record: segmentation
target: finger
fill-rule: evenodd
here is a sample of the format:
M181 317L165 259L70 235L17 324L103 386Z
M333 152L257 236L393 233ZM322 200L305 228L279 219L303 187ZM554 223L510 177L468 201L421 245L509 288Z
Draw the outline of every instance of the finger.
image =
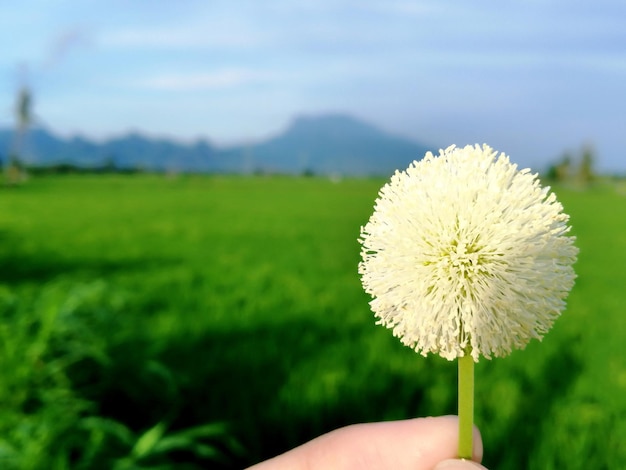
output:
M430 470L441 461L457 458L458 438L458 418L454 416L431 418L421 418L399 421L353 425L326 434L283 455L259 465L255 470L306 469L373 469L392 468L396 470ZM474 437L474 460L480 461L482 457L482 443L479 432L475 428Z
M328 461L319 468L349 469L354 468L392 468L398 470L430 470L440 461L456 458L458 450L458 418L454 416L423 418L399 421L356 425L341 429L313 441L311 462ZM474 437L474 460L481 461L483 451L480 433L475 428ZM332 453L327 451L333 449Z
M454 459L450 460L445 460L439 463L435 466L433 470L486 470L486 468L475 461Z

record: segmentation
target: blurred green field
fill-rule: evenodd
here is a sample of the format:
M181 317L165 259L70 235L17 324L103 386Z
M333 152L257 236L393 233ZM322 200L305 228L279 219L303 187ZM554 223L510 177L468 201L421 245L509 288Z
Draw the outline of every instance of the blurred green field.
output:
M337 182L316 178L134 175L84 176L36 177L19 187L0 190L0 467L4 469L240 468L278 453L329 430L349 423L456 413L456 364L437 358L421 358L375 324L357 275L359 227L368 220L381 180L345 180ZM607 185L584 190L560 188L556 191L571 219L581 252L576 268L579 277L564 314L542 343L535 342L508 358L479 362L476 372L476 421L483 434L486 465L494 469L615 469L626 463L626 273L626 197Z

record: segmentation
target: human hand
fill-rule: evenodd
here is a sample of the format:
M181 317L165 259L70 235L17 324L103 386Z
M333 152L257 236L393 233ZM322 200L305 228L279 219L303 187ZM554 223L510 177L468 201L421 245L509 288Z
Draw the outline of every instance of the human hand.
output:
M474 429L474 438L473 461L461 460L456 459L458 443L458 419L455 415L442 417L421 418L399 421L361 424L344 427L321 436L288 452L272 459L260 463L247 470L370 470L469 470L486 469L479 463L482 458L482 443L479 431Z

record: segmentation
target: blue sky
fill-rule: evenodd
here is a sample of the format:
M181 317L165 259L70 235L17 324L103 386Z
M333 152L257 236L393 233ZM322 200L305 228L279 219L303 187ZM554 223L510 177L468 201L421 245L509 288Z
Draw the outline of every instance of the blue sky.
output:
M185 139L206 138L218 145L261 139L281 132L296 115L344 111L391 132L439 147L484 142L510 155L513 161L539 170L567 150L575 154L586 143L594 146L600 170L626 173L626 3L621 0L488 1L418 0L224 0L133 1L111 0L23 0L0 3L0 126L12 125L15 94L20 82L27 82L34 92L36 114L45 125L63 136L78 134L99 139L135 130L154 135Z

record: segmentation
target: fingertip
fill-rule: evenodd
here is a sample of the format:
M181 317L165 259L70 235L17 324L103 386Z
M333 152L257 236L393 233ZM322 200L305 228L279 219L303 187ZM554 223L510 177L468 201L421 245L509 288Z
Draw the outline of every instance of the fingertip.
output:
M486 468L480 464L474 461L461 459L449 459L440 462L435 466L433 470L476 470L481 469L486 470Z
M483 446L481 434L478 428L474 425L473 434L473 460L477 462L481 462L483 457Z
M450 431L449 432L454 434L457 439L454 444L455 449L458 445L458 416L454 415L446 415L444 416L421 418L416 418L413 420L420 422L429 421L431 424L436 422L443 427L447 427ZM473 431L473 453L472 460L476 462L481 462L483 457L483 444L480 431L474 424Z

